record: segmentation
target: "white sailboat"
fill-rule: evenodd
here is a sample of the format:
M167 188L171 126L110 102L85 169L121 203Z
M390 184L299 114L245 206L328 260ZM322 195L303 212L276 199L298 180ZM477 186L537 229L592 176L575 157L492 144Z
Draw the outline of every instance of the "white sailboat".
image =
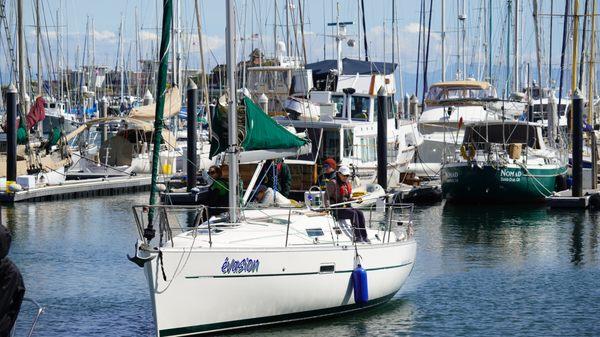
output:
M160 206L156 205L133 207L141 239L136 243L136 256L130 259L143 267L148 281L158 336L179 336L210 332L318 317L367 308L387 301L398 291L412 270L416 253L416 243L413 237L410 219L411 206L389 205L384 211L370 213L367 233L370 243L355 243L352 229L344 222L335 221L329 209L318 202L323 192L308 193L306 200L314 200L305 208L269 208L251 209L242 205L241 210L238 195L238 161L244 162L238 143L236 122L237 101L229 99L229 147L227 151L229 167L230 209L227 217L201 222L205 207ZM305 145L295 149L245 151L250 160L284 157L291 152L303 153L310 149L302 139L296 139ZM227 0L227 57L229 66L236 63L233 41L234 23L233 1ZM228 67L228 87L235 88L233 67ZM171 13L171 0L165 0L165 17ZM287 137L297 137L280 127L277 132L288 132ZM163 27L168 27L169 17L163 19ZM192 220L185 224L181 223L186 216ZM157 228L159 237L153 239ZM186 215L176 213L188 210ZM166 51L161 46L161 56Z

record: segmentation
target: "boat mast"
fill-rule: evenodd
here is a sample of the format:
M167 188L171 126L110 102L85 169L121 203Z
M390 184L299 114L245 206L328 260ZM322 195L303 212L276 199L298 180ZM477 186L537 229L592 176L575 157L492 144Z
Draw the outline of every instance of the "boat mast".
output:
M210 102L209 97L207 81L204 54L202 32L202 27L200 13L200 9L199 0L195 0L195 13L197 22L197 26L199 43L199 47L201 68L201 81L203 96L204 107L205 113L209 122L211 117L209 107ZM212 131L210 127L208 129L212 139Z
M228 99L228 139L229 147L227 151L229 167L229 192L230 222L235 224L238 220L238 164L237 153L238 149L237 138L237 111L235 75L236 73L235 44L234 40L235 32L235 23L234 0L226 0L226 48L227 70L227 82L229 90Z
M583 89L584 70L585 60L586 35L587 29L586 31L587 26L588 8L589 8L588 3L589 0L586 0L584 6L584 13L583 20L581 46L579 66L579 79L578 88ZM592 97L588 97L591 103Z
M289 0L285 0L285 8L286 28L286 42L287 56L289 57L291 56L290 52L291 48L290 29L290 25L289 12L290 8L289 4Z
M540 91L540 112L543 117L544 115L544 104L542 103L543 95L542 82L542 74L543 74L541 54L541 35L539 29L539 19L538 10L539 8L537 0L533 0L532 4L533 6L533 13L534 25L536 41L536 53L538 72L537 72ZM550 140L551 144L554 144L555 134L555 128L554 113L548 113L548 133L547 138Z
M578 13L579 11L579 0L574 0L573 15L573 36L572 59L572 73L571 84L572 88L571 92L575 94L575 91L578 87L577 82L577 53L578 41L579 19Z
M277 59L278 57L278 53L277 34L277 22L278 0L274 0L274 27L273 32L274 54L274 58Z
M122 14L121 19L120 30L119 45L120 53L119 57L120 71L120 102L122 106L124 102L124 83L125 85L124 78L124 52L123 47L124 49L123 40L123 34L124 18Z
M520 60L519 39L518 39L520 19L519 14L519 4L520 4L519 0L514 0L514 15L513 38L513 49L514 53L513 60L513 86L512 90L515 92L518 92L520 88L519 87L520 75L519 77Z
M458 17L459 21L461 25L461 29L462 39L459 39L460 49L460 53L459 57L460 57L462 61L462 65L461 76L463 80L467 77L466 70L466 58L465 54L466 38L466 29L465 22L467 19L465 12L465 0L461 0L461 12Z
M425 58L423 76L423 81L422 102L423 107L424 105L425 96L427 92L428 80L428 73L429 53L430 43L431 31L431 27L433 10L432 8L433 4L433 0L430 0L429 13L428 25L427 32L427 39L425 53Z
M342 40L340 34L339 10L339 2L337 2L336 7L336 32L337 62L337 68L338 76L342 75L343 68L342 61Z
M503 98L506 99L508 98L511 87L511 74L510 56L511 36L512 14L512 0L507 0L507 31L506 38L507 36L506 47L506 73L507 71L505 90L504 88Z
M29 110L28 103L28 96L26 87L25 70L26 65L25 42L25 36L23 18L23 0L17 0L17 23L18 45L18 64L19 86L20 103L21 109L20 108L21 114L25 114Z
M446 36L445 31L445 0L441 0L441 81L444 82L446 78L445 76L446 74L445 51L445 40Z
M578 42L579 16L578 18L579 10L579 0L574 0L573 15L573 36L572 59L572 76L571 81L572 91L572 106L575 107L575 98L581 98L581 96L575 94L578 88L577 81L577 50ZM570 132L573 132L573 114L571 114Z
M554 0L551 0L550 9L550 19L549 40L549 47L548 68L548 88L552 87L552 65L553 43L553 27L554 5Z
M492 37L493 26L492 5L492 0L488 0L488 15L489 19L488 28L488 81L493 84L492 81L492 76L493 58Z
M169 63L169 49L171 37L172 11L173 11L172 0L163 0L163 9L162 32L159 59L159 66L157 86L157 96L154 129L153 159L152 162L151 187L150 199L149 204L152 205L156 204L158 169L160 158L160 147L162 140L163 118L165 102L168 69ZM154 230L152 224L154 212L154 208L150 208L148 215L148 225L144 232L144 237L150 241L154 236Z
M90 82L87 86L93 88L92 92L93 91L96 91L96 72L95 51L95 23L94 18L92 18L91 23L91 46L92 44L91 52L91 65L92 63L90 78ZM96 97L98 97L97 94Z
M558 106L561 106L562 100L562 93L564 77L564 68L566 51L567 43L568 18L570 8L570 0L565 0L565 6L563 18L563 28L562 37L561 56L560 68L559 85L559 97Z
M40 4L40 0L36 0L35 6L36 16L36 42L37 64L37 92L38 96L42 96L42 88L41 55L42 50L41 45L41 25L39 9Z
M590 41L591 45L590 50L590 54L588 70L589 71L588 80L589 81L588 88L588 100L589 98L588 107L588 124L592 125L596 124L594 122L595 116L593 116L594 112L593 96L594 82L594 77L595 73L594 69L595 61L595 27L596 5L597 1L594 1L592 6L591 27L591 34ZM593 151L597 151L594 148Z
M362 18L363 38L364 42L365 56L365 61L369 62L368 48L367 37L366 26L365 9L364 4L364 0L361 0Z

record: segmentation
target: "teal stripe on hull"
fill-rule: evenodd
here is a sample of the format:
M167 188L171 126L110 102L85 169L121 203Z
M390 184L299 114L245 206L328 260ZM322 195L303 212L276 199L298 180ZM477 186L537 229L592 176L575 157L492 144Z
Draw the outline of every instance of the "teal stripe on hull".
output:
M241 329L256 326L267 325L293 321L303 320L327 316L340 315L348 312L366 309L378 305L382 304L390 300L396 294L394 293L384 297L378 298L361 305L353 304L342 306L295 313L264 317L227 322L201 325L186 327L160 330L159 334L161 337L183 335L212 333L218 331L226 330Z
M487 165L480 168L476 165L466 165L447 166L442 169L442 187L444 198L450 201L501 202L507 203L514 202L541 202L555 190L557 176L565 173L567 168L528 168L528 170L518 167L495 167Z

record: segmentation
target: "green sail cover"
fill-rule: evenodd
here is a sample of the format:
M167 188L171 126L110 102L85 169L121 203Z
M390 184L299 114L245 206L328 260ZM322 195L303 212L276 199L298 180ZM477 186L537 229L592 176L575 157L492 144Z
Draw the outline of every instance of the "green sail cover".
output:
M243 149L247 151L252 150L276 149L300 147L307 143L306 141L291 133L286 129L275 121L269 116L258 106L245 96L244 101L246 108L246 136L241 145Z
M277 149L300 147L306 144L306 140L302 139L291 133L265 113L250 99L245 96L244 101L246 118L245 121L245 136L240 146L246 151L254 150ZM227 146L226 122L224 116L218 111L212 121L212 128L214 135L211 141L211 157L225 150Z

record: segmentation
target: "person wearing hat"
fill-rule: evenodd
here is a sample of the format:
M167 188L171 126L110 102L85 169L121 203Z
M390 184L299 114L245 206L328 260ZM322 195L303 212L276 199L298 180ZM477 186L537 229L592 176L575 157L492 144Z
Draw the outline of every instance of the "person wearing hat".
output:
M229 187L228 183L222 176L222 170L219 166L213 165L208 170L208 176L211 183L209 189L207 201L206 206L208 206L209 215L217 215L228 211L229 203Z
M339 168L334 179L330 180L327 184L327 192L329 205L333 205L356 200L361 203L363 200L352 198L352 188L349 179L351 172L347 166L343 165L339 167ZM352 208L348 203L344 205L338 206L332 211L334 216L337 220L350 219L354 230L354 240L357 242L369 242L365 226L365 218L363 212L360 210Z
M259 185L256 191L255 200L259 204L263 206L291 206L291 201L280 193L265 185Z
M327 158L327 159L323 161L323 172L318 178L318 185L323 189L325 189L329 181L335 179L336 175L337 164L335 160L332 158Z

